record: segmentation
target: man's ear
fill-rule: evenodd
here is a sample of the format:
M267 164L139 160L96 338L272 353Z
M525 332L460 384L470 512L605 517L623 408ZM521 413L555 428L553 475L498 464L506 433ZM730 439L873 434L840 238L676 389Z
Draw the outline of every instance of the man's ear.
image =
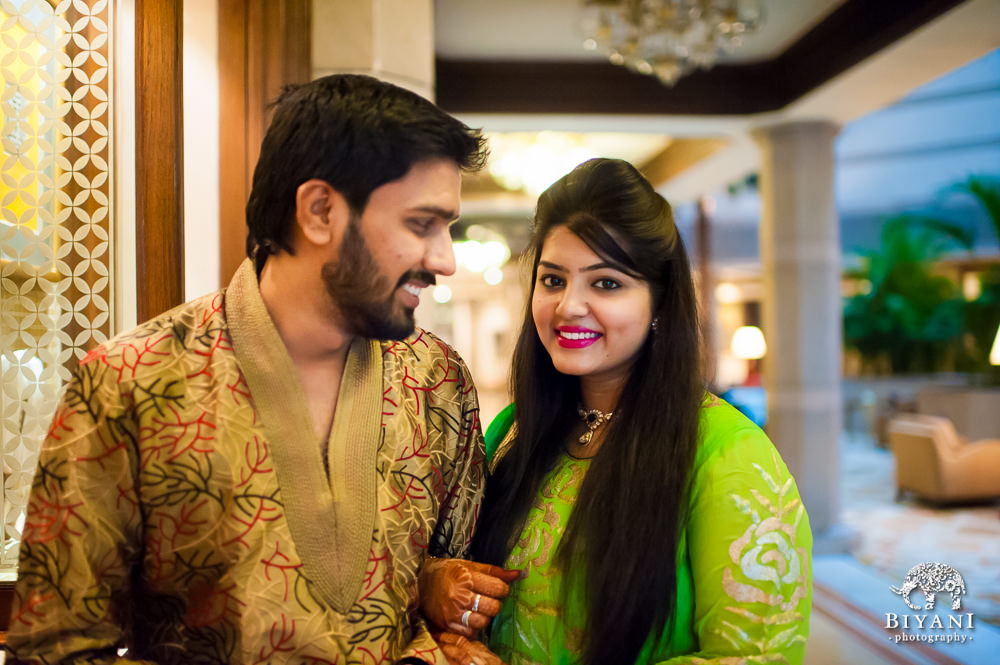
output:
M296 191L296 222L303 237L310 244L322 246L339 240L350 218L350 209L344 197L326 181L319 179L311 179L299 185Z

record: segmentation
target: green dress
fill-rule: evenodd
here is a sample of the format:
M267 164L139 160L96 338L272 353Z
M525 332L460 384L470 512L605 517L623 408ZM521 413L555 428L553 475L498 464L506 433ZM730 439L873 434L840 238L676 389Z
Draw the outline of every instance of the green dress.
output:
M803 661L811 603L811 531L794 480L766 435L734 408L714 396L708 396L700 413L700 442L694 466L689 523L681 538L677 559L677 598L674 619L664 634L648 638L638 663L799 664ZM511 593L492 625L487 645L510 665L579 663L586 616L578 594L569 593L568 607L562 606L560 589L565 580L553 557L591 461L565 455L545 479L506 566L529 570L526 578L514 584ZM486 435L487 456L493 464L512 439L507 436L514 421L513 404L495 418Z

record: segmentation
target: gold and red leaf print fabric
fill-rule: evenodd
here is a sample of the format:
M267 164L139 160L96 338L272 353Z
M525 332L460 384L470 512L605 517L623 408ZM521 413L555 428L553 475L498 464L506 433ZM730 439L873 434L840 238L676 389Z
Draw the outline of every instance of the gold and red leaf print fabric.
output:
M114 649L128 644L128 657L158 663L382 663L413 655L432 663L445 661L415 611L417 573L425 555L461 556L470 540L482 493L484 461L476 395L466 367L450 347L422 330L406 341L380 343L382 401L375 440L360 443L375 447L374 494L356 500L375 502L373 528L362 533L368 553L360 591L347 612L335 611L317 585L317 572L304 562L289 528L293 521L319 542L331 537L316 526L323 520L286 502L288 487L278 479L302 475L296 468L279 473L275 446L316 446L315 462L322 467L321 447L305 422L299 438L270 440L261 417L263 397L251 392L235 351L222 292L188 303L94 350L81 362L53 418L31 490L9 637L10 648L19 658L48 663L68 657L91 662L121 662ZM259 348L255 353L284 353L284 349Z

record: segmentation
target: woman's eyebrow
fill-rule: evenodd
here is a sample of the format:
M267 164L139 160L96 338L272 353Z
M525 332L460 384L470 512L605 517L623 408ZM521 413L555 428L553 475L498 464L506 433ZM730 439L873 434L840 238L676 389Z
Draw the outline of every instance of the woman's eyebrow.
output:
M611 270L622 271L619 267L607 262L601 262L582 268L579 272L588 272L605 269L613 269Z
M622 272L621 268L607 262L600 262L595 264L581 268L578 272L590 272L605 269L610 269ZM568 272L566 268L558 264L549 261L541 260L538 264L550 269Z

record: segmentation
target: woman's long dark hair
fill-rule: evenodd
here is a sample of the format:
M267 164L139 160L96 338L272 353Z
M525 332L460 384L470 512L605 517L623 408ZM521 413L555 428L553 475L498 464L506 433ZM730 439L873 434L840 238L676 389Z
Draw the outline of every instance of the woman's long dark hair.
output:
M699 353L699 322L689 263L669 205L634 167L621 160L593 159L578 166L540 195L535 216L531 289L533 294L542 245L553 228L564 225L606 261L650 284L657 329L646 338L624 387L604 441L586 475L557 554L568 587L570 580L584 581L583 599L587 613L583 662L589 665L635 662L648 637L658 638L672 617L676 601L676 555L687 512L689 474L697 445L698 411L703 392ZM543 479L564 453L566 434L580 427L577 405L581 398L579 378L557 372L534 327L529 297L513 360L511 383L516 408L517 440L488 480L485 501L472 551L477 559L502 566L514 546Z

